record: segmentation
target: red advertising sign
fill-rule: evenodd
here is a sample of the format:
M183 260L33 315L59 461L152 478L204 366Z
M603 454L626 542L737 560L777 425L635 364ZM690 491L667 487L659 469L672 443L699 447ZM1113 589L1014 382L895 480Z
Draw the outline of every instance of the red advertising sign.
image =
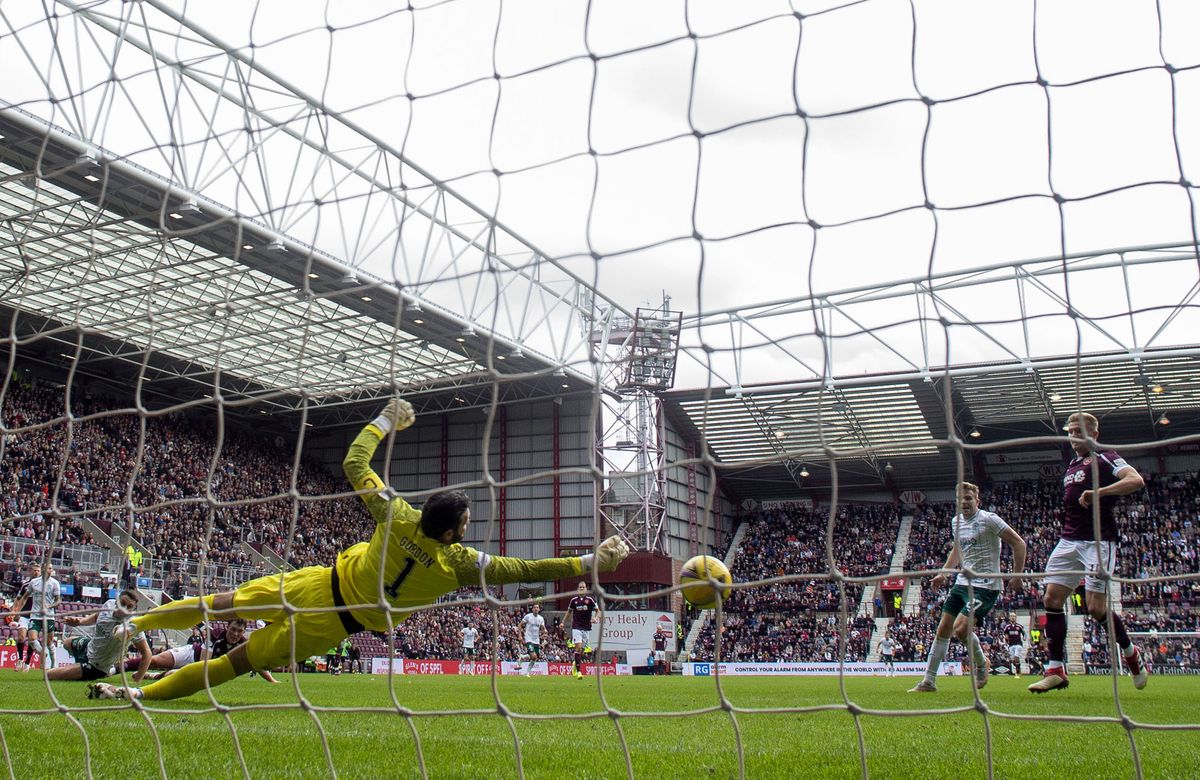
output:
M460 662L447 660L409 660L405 659L403 667L403 674L459 674Z
M14 669L17 661L17 650L15 646L9 645L4 645L0 647L0 669ZM40 654L35 653L33 657L33 662L34 668L41 668L41 658Z
M402 663L402 674L409 675L458 675L487 676L493 673L493 663L489 661L466 661L433 659L429 660L415 660L405 659ZM573 671L573 664L562 662L539 662L534 665L533 673L540 675L569 676ZM597 665L601 674L607 676L632 673L628 665L584 663L583 668L584 675L596 675ZM499 675L516 675L524 672L526 664L504 660L495 671ZM387 673L387 659L378 659L381 663L371 666L374 673ZM395 665L400 667L401 663L398 658ZM401 673L398 668L395 673Z

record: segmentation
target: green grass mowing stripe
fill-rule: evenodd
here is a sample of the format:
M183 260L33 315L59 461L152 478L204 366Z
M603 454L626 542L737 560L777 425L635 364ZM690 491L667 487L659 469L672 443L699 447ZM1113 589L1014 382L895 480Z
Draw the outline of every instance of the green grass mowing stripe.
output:
M996 777L1132 777L1133 763L1126 732L1119 724L1034 722L990 717ZM859 756L853 718L847 713L741 713L736 714L748 778L859 777ZM982 777L985 772L983 716L970 711L946 715L861 716L871 776L894 778ZM620 718L636 777L735 777L738 767L731 713L721 711L699 715ZM604 715L586 720L514 720L528 778L625 777L625 760L613 718ZM511 728L499 714L413 718L430 777L517 777ZM416 746L406 719L392 713L320 713L335 767L341 777L416 777ZM230 715L253 777L328 777L318 729L310 715L297 709L239 711ZM152 714L171 777L240 777L232 734L222 715L178 712L208 706L203 695L159 705L170 711ZM82 684L60 683L54 689L63 702L75 708L90 737L93 772L99 777L155 777L158 772L153 737L143 718L130 710L91 709L107 703L86 701ZM83 776L83 740L62 713L0 716L16 775L22 778ZM1017 714L1114 716L1110 678L1076 676L1069 691L1033 696L1024 689L1030 679L994 678L983 694L990 709ZM621 678L604 680L609 705L631 713L693 710L720 702L712 678ZM565 678L503 678L497 682L505 706L518 715L604 713L594 681ZM726 678L722 687L730 702L740 708L801 707L842 702L837 678ZM916 678L847 678L846 691L858 706L886 711L933 709L974 703L966 678L942 679L936 695L906 694ZM1200 720L1193 703L1200 697L1200 678L1160 677L1139 693L1121 678L1122 702L1131 718L1154 723L1187 723ZM416 711L496 707L488 678L407 677L394 680L398 701ZM1147 778L1192 778L1200 776L1200 733L1138 730L1135 734ZM303 695L317 706L390 707L385 677L308 675L300 678ZM223 705L297 704L292 684L269 686L257 680L239 680L216 690ZM50 705L43 683L31 676L0 672L0 707L36 709Z

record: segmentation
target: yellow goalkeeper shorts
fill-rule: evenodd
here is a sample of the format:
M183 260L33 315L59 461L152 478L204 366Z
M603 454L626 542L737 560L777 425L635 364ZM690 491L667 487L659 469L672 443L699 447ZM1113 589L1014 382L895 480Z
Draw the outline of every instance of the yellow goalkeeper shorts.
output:
M248 620L266 620L269 625L250 633L247 653L254 668L272 668L303 660L313 655L324 653L327 648L338 643L349 634L336 611L306 612L306 608L333 608L335 604L332 588L332 569L325 567L308 567L256 579L245 583L235 591L233 607L237 615ZM295 610L289 616L285 603Z

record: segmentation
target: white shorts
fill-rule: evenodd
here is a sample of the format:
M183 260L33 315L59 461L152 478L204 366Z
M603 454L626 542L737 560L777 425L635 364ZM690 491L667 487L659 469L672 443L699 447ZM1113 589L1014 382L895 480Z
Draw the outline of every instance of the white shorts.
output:
M166 651L171 654L173 661L172 669L180 669L194 661L195 656L193 647L190 645L180 647L170 648Z
M656 661L666 661L666 651L662 650L654 650L654 656Z
M1008 647L1008 650L1010 657L1019 659L1024 656L1024 645L1013 645Z
M572 628L572 640L575 645L589 646L589 631L580 629L576 629Z
M1087 592L1105 593L1107 588L1107 580L1090 574L1104 572L1111 575L1115 571L1117 543L1110 541L1084 541L1059 539L1047 562L1045 582L1059 584L1074 590L1082 578ZM1089 572L1089 574L1067 573L1081 571Z
M31 626L28 618L24 616L20 616L17 620L16 624L18 628L24 629L28 630Z

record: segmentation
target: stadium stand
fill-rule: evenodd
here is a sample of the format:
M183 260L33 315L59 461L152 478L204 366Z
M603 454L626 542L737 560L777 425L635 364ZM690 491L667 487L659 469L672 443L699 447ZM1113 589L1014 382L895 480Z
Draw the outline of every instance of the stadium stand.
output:
M181 415L148 419L138 471L139 417L119 414L73 424L59 495L60 505L71 511L87 510L101 528L125 524L154 560L163 589L175 598L199 586L194 570L209 520L202 498L214 454L213 430ZM743 661L815 661L839 659L839 585L828 580L816 579L737 590L724 606L723 657ZM39 557L51 528L50 502L67 436L64 422L7 436L0 486L0 588L11 596L21 581L24 562ZM1200 508L1200 477L1189 475L1147 476L1146 490L1120 502L1117 513L1122 536L1121 574L1142 579L1197 571L1197 512ZM733 571L737 583L826 570L825 534L829 510L795 502L752 514ZM287 498L219 510L206 552L216 574L236 571L240 580L266 571L244 551L242 541L283 553L292 506ZM1027 539L1029 569L1042 569L1058 537L1061 485L1050 480L1000 483L985 487L983 507L1004 516ZM901 511L893 505L839 505L833 546L839 571L856 577L886 572L895 546ZM223 500L283 494L290 488L290 463L263 441L227 430L210 487ZM293 565L330 565L339 550L368 536L372 521L354 498L301 503L296 536L286 559ZM479 655L492 654L491 619L484 607L447 601L443 606L414 614L396 629L396 655L408 658L461 657L460 628L469 623L480 629ZM1122 601L1131 631L1190 632L1199 628L1200 581L1169 580L1123 586ZM937 569L945 559L952 506L932 503L907 510L913 517L904 568ZM8 428L47 423L60 415L65 403L61 388L13 385L6 394L3 415ZM930 593L925 579L919 612L894 618L888 627L899 644L899 660L922 659L938 616L940 594ZM1154 648L1156 662L1196 667L1197 643L1188 637L1166 637ZM870 615L857 615L846 638L845 660L865 660L875 623ZM335 493L344 489L341 479L312 464L302 464L298 482L307 494ZM521 645L517 624L522 608L500 611L499 656L515 659ZM84 586L115 586L98 572L64 564L55 574L78 595ZM1023 596L1004 595L994 614L1039 609L1040 591L1034 582ZM54 544L88 546L96 542L81 522L60 522ZM1084 631L1092 664L1107 664L1104 628L1089 621ZM352 638L365 658L386 654L386 638L363 633ZM712 660L715 630L710 620L693 649L698 660ZM560 633L548 626L545 651L551 660L568 658ZM71 398L76 417L112 406L84 396ZM179 500L166 508L121 511L132 481L132 502L139 507ZM857 613L862 586L846 585L849 611ZM996 627L990 618L979 628L982 643L992 646ZM91 607L103 599L77 597L63 610ZM962 658L962 647L953 642L949 659ZM478 589L467 589L455 598L479 597Z

